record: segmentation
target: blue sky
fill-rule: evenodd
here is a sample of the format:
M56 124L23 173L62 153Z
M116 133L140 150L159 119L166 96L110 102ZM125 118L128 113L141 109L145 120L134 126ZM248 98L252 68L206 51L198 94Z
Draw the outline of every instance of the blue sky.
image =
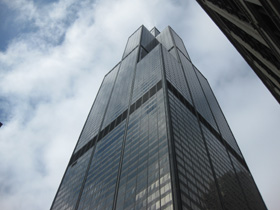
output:
M82 0L33 1L29 0L1 0L0 5L0 121L4 123L0 130L0 209L49 209L79 135L98 89L105 74L114 67L121 57L128 37L142 24L149 28L155 26L161 31L169 24L182 38L193 62L209 81L229 123L263 197L269 209L278 209L280 205L279 197L280 191L280 171L279 167L280 155L278 150L280 146L279 137L280 112L279 105L245 62L215 25L194 1L149 0L104 0L100 1Z

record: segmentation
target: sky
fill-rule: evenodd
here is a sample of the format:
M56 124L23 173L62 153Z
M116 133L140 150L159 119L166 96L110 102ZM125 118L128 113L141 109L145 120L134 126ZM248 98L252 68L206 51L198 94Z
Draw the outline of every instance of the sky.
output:
M128 37L143 23L149 30L155 26L161 31L169 24L183 40L193 62L209 81L239 145L259 189L268 208L274 210L280 208L280 166L279 140L280 132L280 108L277 102L230 43L195 1L177 0L99 0L95 1L87 0L0 0L0 120L3 124L0 131L0 209L10 210L27 209L32 210L49 209L98 89L105 74L120 61Z

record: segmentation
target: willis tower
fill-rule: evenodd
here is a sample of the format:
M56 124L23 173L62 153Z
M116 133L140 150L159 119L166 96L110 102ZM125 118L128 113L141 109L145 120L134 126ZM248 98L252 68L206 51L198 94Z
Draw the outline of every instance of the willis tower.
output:
M51 210L74 209L195 209L259 210L266 209L265 205L239 148L216 99L206 79L192 63L182 40L170 26L159 32L155 27L150 31L141 25L129 38L120 62L105 76L81 133L51 207Z

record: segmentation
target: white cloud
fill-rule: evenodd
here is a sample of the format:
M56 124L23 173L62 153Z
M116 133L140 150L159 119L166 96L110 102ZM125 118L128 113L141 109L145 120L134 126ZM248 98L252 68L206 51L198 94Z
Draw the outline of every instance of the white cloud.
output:
M272 163L280 162L276 151L279 132L276 126L280 124L279 119L279 108L277 103L247 66L234 49L199 7L196 3L169 1L139 1L135 0L103 1L85 1L64 0L39 6L31 1L20 0L16 1L3 1L18 12L18 21L23 24L29 24L34 30L26 32L13 40L5 52L0 52L0 82L1 86L0 95L4 98L8 98L11 105L5 107L5 111L11 113L11 117L0 129L0 209L48 209L52 201L91 105L104 75L120 60L128 37L142 24L151 29L154 25L161 30L169 24L182 37L193 61L209 80L226 115L248 164L269 208L277 209L279 202L275 195L279 195L280 183L276 181L280 173Z

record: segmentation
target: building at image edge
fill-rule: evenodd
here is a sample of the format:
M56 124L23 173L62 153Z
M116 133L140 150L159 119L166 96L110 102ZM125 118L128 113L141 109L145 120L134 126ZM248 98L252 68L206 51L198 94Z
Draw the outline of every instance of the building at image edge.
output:
M196 0L226 36L247 62L278 102L280 104L280 2L273 0Z
M51 207L52 210L75 209L213 209L267 209L238 146L216 99L206 79L192 63L182 40L170 26L159 32L155 27L150 31L141 25L129 38L120 62L105 76L81 133Z

